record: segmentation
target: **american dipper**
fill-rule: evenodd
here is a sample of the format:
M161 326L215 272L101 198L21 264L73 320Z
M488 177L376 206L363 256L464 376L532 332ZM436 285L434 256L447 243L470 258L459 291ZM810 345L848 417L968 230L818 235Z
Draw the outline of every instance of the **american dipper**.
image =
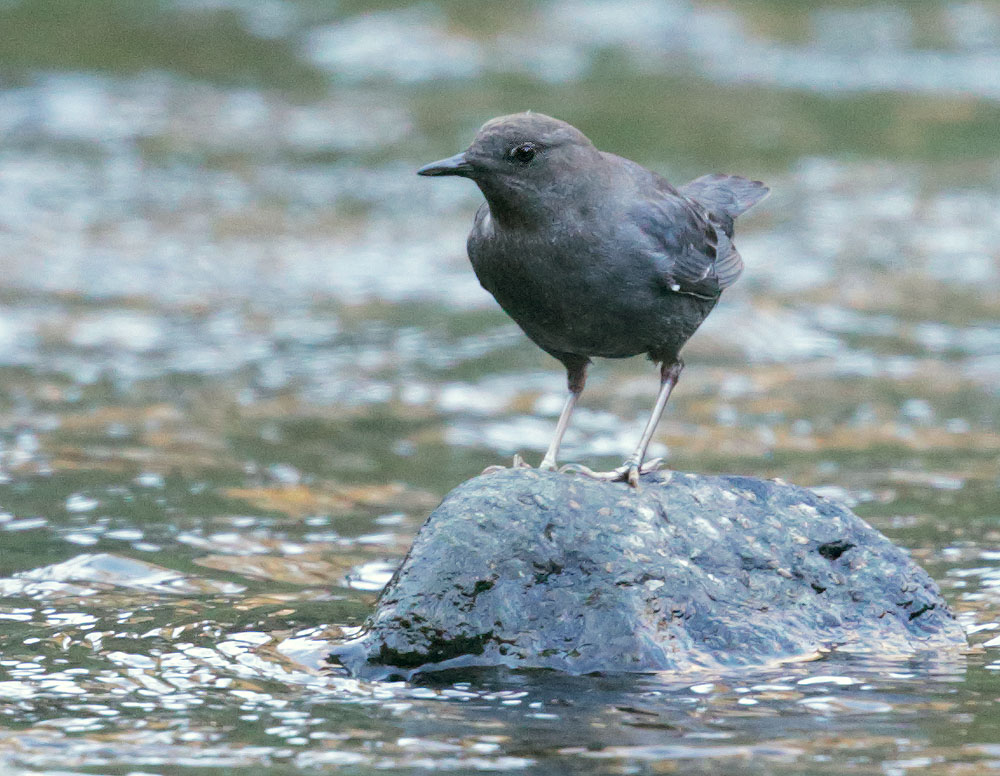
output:
M598 473L581 466L567 467L598 478L638 484L639 475L653 469L660 461L643 463L647 448L683 366L679 352L716 304L722 291L737 280L744 265L732 242L734 219L769 193L765 184L736 176L708 174L675 189L665 178L627 159L597 149L586 136L567 122L530 112L494 118L482 126L468 150L418 169L420 176L456 175L472 179L487 200L477 211L466 248L480 283L536 345L563 363L567 370L569 393L540 469L554 470L560 443L584 384L591 357L622 358L644 353L660 367L661 385L655 406L634 453L616 470Z

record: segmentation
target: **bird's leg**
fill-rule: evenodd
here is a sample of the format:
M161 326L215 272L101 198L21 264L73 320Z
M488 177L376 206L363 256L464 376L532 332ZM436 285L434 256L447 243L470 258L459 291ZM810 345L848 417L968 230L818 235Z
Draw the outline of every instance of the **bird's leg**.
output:
M539 466L541 470L555 470L557 457L560 445L576 403L583 390L586 378L586 371L589 360L566 356L561 358L566 366L569 392L559 418L554 436L544 457ZM511 468L532 468L524 460L520 454L516 454L513 459ZM483 470L482 474L487 474L503 470L507 468L499 465L492 465Z
M545 455L538 468L542 470L557 470L556 461L560 445L580 393L571 391L567 397L560 415L553 438Z
M571 416L578 399L584 388L586 377L587 360L577 362L571 362L567 364L567 379L569 392L560 415L553 438L545 455L539 466L540 470L557 470L556 462L560 446Z
M633 453L617 471L625 470L620 479L624 479L633 487L637 487L639 477L647 450L673 389L677 383L684 363L678 360L669 364L661 363L661 385L653 410L641 436L638 446Z
M637 487L640 475L655 470L660 463L660 458L643 464L647 449L673 389L677 382L683 367L683 362L679 360L661 364L661 386L652 412L643 432L638 445L632 455L618 468L609 472L594 472L584 467L574 467L573 471L598 479L610 481L626 481L633 487Z

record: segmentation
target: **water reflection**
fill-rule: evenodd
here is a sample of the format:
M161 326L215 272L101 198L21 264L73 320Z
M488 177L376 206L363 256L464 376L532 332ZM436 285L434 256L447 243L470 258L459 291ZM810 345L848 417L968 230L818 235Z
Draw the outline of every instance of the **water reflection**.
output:
M882 4L523 1L509 7L452 3L165 2L141 7L102 0L75 11L40 3L0 3L0 263L0 768L16 772L253 768L262 772L509 771L592 774L661 772L951 774L1000 771L1000 739L993 723L1000 661L998 454L1000 168L996 158L1000 8L995 2ZM429 185L412 174L417 162L455 151L488 116L529 107L568 118L605 146L680 179L715 168L773 181L775 196L741 228L740 244L749 269L692 342L684 379L655 442L673 467L784 477L847 503L911 552L940 582L975 645L966 657L896 662L836 653L743 676L566 677L543 673L476 672L405 683L365 683L336 674L322 661L330 640L358 627L428 511L455 484L514 452L541 455L563 396L563 375L497 311L468 268L463 240L477 197L469 186ZM567 443L567 455L599 467L628 452L656 387L648 364L598 363Z

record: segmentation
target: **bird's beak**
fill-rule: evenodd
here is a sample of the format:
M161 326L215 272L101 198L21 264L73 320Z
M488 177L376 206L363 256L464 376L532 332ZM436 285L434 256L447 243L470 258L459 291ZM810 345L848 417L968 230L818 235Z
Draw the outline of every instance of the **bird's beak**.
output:
M417 175L428 176L441 176L448 175L467 176L472 172L473 168L469 162L465 153L465 151L448 158L433 162L424 166L417 170Z

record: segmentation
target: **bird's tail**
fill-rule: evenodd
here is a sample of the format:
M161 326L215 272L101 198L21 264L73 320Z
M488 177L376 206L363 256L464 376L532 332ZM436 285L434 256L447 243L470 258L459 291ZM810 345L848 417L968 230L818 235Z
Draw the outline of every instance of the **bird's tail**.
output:
M698 202L714 215L720 216L731 224L732 220L760 201L769 193L769 189L765 184L738 176L719 174L708 174L691 181L678 189L683 195Z

